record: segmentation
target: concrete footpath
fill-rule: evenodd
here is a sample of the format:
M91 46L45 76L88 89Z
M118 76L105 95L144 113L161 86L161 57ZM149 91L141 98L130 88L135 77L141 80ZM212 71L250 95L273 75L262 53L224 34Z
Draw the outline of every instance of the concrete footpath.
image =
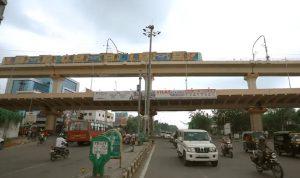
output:
M123 146L123 152L121 166L120 168L120 164L119 159L111 159L105 166L104 177L111 178L119 178L124 177L122 178L132 177L139 167L147 151L148 150L149 150L152 145L153 144L149 142L145 142L143 145L139 146L134 146L134 150L132 150L132 146L126 145ZM92 174L92 168L82 168L80 175L79 173L78 178L89 178L93 177Z
M20 136L20 137L9 139L6 141L5 140L4 146L4 150L5 148L14 147L20 145L22 145L33 142L33 140L32 140L27 139L27 137Z

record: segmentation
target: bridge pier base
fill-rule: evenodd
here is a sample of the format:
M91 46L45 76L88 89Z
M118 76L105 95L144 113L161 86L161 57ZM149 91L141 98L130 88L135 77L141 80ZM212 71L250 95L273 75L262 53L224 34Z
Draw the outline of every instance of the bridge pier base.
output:
M263 131L262 114L268 110L266 108L256 107L251 107L253 108L249 108L248 111L250 115L250 119L251 129L253 131Z
M46 130L51 132L54 133L56 129L57 112L56 110L55 110L47 110L45 111L46 115L46 119L45 128Z
M154 116L158 114L157 113L155 110L151 110L150 116L149 119L149 134L150 136L154 136Z
M150 116L149 121L149 135L152 136L153 136L153 132L154 128L153 130L154 126L154 120L153 116Z
M258 88L256 86L256 81L258 77L258 73L248 73L245 77L244 75L244 80L246 80L248 85L248 89L254 89Z

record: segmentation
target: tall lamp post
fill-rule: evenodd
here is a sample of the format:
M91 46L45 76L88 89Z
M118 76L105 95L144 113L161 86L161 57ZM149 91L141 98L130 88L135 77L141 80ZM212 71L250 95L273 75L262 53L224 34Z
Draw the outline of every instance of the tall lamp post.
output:
M142 75L140 70L139 79L139 84L137 85L138 97L138 137L140 137L140 133L141 121L141 114L140 116L141 110L141 85Z
M147 72L145 84L145 94L146 92L145 101L145 108L144 115L146 118L146 122L144 125L144 130L148 136L149 132L149 123L148 123L150 115L150 99L152 84L151 75L151 62L152 42L152 37L154 37L160 34L160 32L159 31L155 32L154 29L154 25L149 25L144 28L143 30L143 34L148 37L149 37L150 41L149 44L149 54L148 59Z

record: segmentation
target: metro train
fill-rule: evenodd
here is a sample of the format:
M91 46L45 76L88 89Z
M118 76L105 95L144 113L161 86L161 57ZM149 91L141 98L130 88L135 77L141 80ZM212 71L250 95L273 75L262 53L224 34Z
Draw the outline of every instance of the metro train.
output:
M121 53L117 54L111 53L88 54L60 55L56 56L50 55L30 56L26 56L4 57L2 63L3 65L26 64L57 64L80 63L92 63L115 62L137 62L148 61L149 55L148 51L143 53L135 53L127 54ZM202 61L202 56L200 52L191 52L179 51L175 51L170 53L161 53L153 52L151 53L152 61Z

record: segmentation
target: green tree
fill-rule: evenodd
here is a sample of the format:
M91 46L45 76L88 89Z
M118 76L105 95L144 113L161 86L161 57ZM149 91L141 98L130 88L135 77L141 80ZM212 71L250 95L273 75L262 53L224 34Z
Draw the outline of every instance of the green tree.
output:
M1 108L0 109L0 125L2 125L6 123L7 122L11 122L9 121L16 123L21 122L23 118L22 115L21 116L18 112L14 112Z
M236 109L228 110L224 110L213 110L213 119L217 125L218 126L218 130L222 130L224 129L224 125L225 123L229 123L231 124L231 128L233 133L238 133L246 130L250 130L250 117L248 113L248 112L241 110Z
M170 132L176 132L174 131L178 130L177 126L173 125L170 125L166 123L161 123L157 121L155 121L154 124L154 132L155 134L159 134L161 131Z
M189 129L201 129L205 130L210 131L212 122L212 119L208 117L208 115L202 111L200 110L201 111L192 112L189 117L191 120L188 124Z
M1 108L0 109L0 126L3 126L4 127L4 131L3 136L5 140L7 132L10 122L15 123L21 122L23 118L22 115L21 116L18 112L14 112Z
M298 125L300 122L299 116L300 112L298 111L296 112L294 108L280 108L278 109L271 109L266 113L263 116L263 120L264 130L268 130L272 132L283 130L298 130Z
M129 116L128 120L127 121L127 125L125 127L125 131L128 133L137 133L138 131L138 117Z

